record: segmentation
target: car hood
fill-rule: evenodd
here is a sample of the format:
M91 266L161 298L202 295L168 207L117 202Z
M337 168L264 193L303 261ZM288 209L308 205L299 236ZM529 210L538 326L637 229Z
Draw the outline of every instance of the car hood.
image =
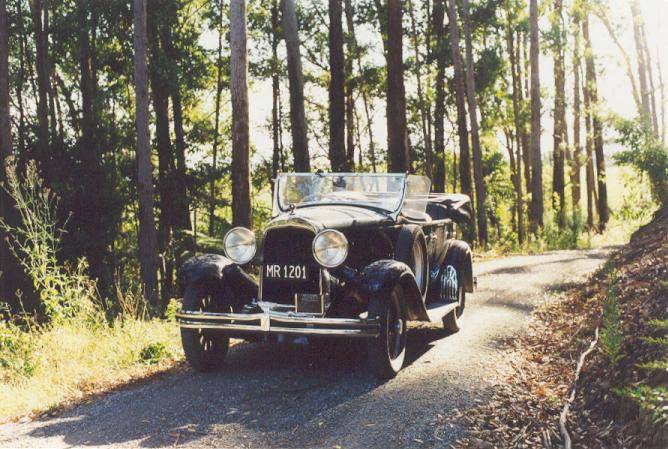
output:
M342 230L350 228L376 226L380 226L393 223L394 221L390 214L364 207L341 205L318 205L316 206L304 207L296 208L294 211L282 213L270 221L268 227L295 226L306 226L318 232L324 229L335 229Z

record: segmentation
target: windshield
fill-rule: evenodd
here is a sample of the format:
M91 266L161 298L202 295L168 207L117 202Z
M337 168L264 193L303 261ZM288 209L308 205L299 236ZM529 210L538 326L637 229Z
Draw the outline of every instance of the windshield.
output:
M298 173L296 174L280 174L277 180L277 186L276 199L278 208L283 211L289 210L290 205L299 206L318 204L350 204L370 206L392 212L396 212L401 206L404 194L406 174L307 174Z

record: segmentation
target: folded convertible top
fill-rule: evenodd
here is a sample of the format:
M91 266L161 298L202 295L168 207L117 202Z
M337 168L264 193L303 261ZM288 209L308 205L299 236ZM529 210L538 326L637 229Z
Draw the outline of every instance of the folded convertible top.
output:
M431 216L433 220L450 219L457 223L462 224L469 223L472 216L472 210L470 196L463 194L459 194L433 193L429 195L426 212Z

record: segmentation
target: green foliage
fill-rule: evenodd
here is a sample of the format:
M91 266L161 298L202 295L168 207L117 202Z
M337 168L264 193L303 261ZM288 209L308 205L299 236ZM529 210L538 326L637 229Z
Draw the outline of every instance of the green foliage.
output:
M629 165L649 176L652 187L652 192L656 200L662 204L668 204L668 150L654 134L649 124L645 123L641 119L631 120L617 118L614 124L619 135L618 142L627 148L613 156L616 163Z
M139 355L140 360L147 364L157 364L171 356L164 343L160 342L155 342L157 343L152 343L144 347L141 351Z
M652 387L645 385L639 385L641 386L627 387L615 390L616 393L623 397L629 398L637 404L643 409L648 411L651 415L652 419L655 423L666 423L668 420L668 388L662 386Z
M603 353L608 357L613 366L622 358L621 347L624 338L621 329L620 314L620 310L617 299L616 275L613 273L610 278L607 297L604 303L600 337L601 345Z
M0 303L0 383L16 377L22 378L31 376L34 371L34 363L31 356L34 349L34 345L29 333L24 331L9 315L9 309L4 303Z
M24 176L19 175L15 162L10 160L7 170L8 187L7 191L14 201L21 218L19 226L11 226L5 220L0 221L0 227L11 236L7 241L12 252L31 279L35 289L39 294L46 316L54 322L61 322L76 316L94 319L99 318L100 310L95 282L86 275L87 265L85 258L80 259L75 266L66 266L61 264L57 257L64 231L58 225L56 214L57 198L49 189L45 188L34 163L28 162Z

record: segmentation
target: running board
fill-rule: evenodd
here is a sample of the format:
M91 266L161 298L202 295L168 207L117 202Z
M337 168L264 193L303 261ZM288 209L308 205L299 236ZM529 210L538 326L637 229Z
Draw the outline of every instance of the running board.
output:
M429 321L433 323L441 321L443 317L452 311L458 306L458 302L437 302L433 303L427 304L426 308Z

